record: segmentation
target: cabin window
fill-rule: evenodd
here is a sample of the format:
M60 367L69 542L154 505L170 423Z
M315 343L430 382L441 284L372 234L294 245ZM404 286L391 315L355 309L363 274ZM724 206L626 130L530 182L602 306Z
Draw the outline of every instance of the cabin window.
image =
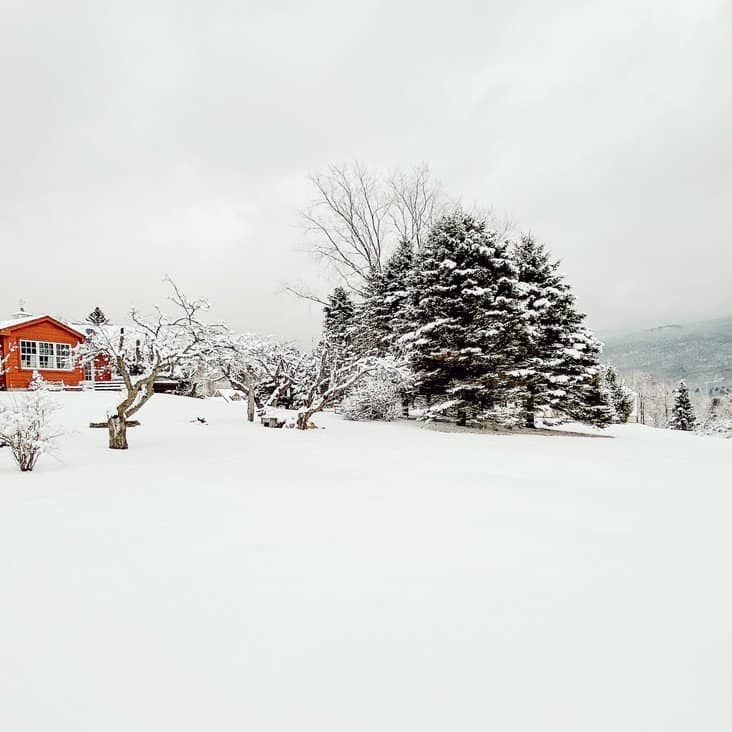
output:
M54 343L38 342L38 363L40 369L56 369Z
M72 370L71 353L71 346L67 344L21 340L20 345L21 368L26 369L53 370Z
M37 342L33 341L27 341L21 340L20 348L21 356L21 367L27 369L38 367Z
M56 352L56 368L60 370L71 370L71 346L68 344L55 344Z

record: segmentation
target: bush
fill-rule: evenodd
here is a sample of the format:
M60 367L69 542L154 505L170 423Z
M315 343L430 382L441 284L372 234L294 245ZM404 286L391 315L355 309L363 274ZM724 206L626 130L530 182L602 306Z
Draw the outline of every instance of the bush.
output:
M376 376L372 378L368 378L358 384L341 404L341 411L346 419L356 421L389 421L399 418L401 411L399 386L388 379Z
M732 419L718 419L716 420L708 420L698 426L697 431L702 434L732 439Z
M28 472L33 470L40 456L52 449L56 438L60 436L60 431L48 422L49 415L58 408L57 403L42 386L36 385L34 389L22 397L15 400L8 406L0 407L0 443L9 447L21 471Z

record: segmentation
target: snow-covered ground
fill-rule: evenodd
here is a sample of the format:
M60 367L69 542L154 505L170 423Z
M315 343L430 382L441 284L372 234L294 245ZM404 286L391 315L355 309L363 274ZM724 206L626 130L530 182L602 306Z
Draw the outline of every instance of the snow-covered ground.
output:
M44 456L34 474L18 474L7 449L0 450L0 729L4 732L365 731L608 730L723 730L732 728L732 591L727 580L732 553L732 442L629 425L609 430L615 439L440 433L411 423L349 424L330 414L315 419L327 429L303 433L245 424L243 405L157 395L140 414L143 426L129 430L130 451L107 451L105 431L86 428L90 419L103 419L114 394L64 394L59 419L76 431L64 440L56 459ZM208 426L188 421L207 416Z

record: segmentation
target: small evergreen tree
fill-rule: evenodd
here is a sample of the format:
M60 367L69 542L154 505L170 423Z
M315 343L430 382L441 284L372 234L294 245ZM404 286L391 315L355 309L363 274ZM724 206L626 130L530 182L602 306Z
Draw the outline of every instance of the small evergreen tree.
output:
M620 382L617 372L614 367L610 366L605 369L605 382L613 408L615 414L613 420L615 423L626 423L633 411L634 399L632 392Z
M94 325L102 325L108 323L109 321L107 317L98 305L92 312L90 312L86 319L86 321Z
M674 394L674 403L669 424L670 429L689 431L693 430L696 425L696 419L693 407L691 403L687 386L683 379L678 384Z
M324 308L324 315L323 334L326 345L330 348L342 351L348 350L352 341L354 330L354 324L355 306L349 293L343 287L336 287L330 296L328 304Z
M604 427L611 423L615 415L610 394L605 384L602 374L599 370L586 380L580 381L577 395L570 403L566 411L569 416L578 421L600 427Z

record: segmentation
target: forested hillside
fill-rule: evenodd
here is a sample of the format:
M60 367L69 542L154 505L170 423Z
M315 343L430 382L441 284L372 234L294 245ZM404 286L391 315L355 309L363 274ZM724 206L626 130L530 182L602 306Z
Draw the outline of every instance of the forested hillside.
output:
M670 324L640 331L628 331L601 337L605 345L603 356L604 360L614 364L622 372L643 371L668 381L675 381L682 378L692 387L716 392L732 388L732 317L684 324Z

